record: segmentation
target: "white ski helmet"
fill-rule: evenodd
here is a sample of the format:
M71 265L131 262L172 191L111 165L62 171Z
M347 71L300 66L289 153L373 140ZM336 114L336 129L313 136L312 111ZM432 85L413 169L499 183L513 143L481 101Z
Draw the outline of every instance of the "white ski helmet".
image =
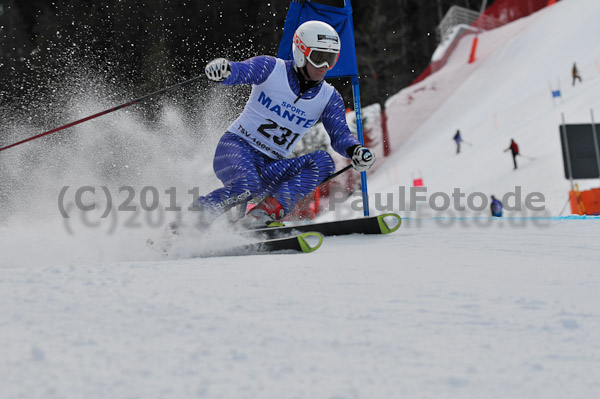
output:
M325 22L317 21L307 21L300 25L295 32L292 47L295 64L298 68L305 67L307 59L315 68L320 68L326 65L330 70L334 66L338 59L341 45L339 36L335 29Z

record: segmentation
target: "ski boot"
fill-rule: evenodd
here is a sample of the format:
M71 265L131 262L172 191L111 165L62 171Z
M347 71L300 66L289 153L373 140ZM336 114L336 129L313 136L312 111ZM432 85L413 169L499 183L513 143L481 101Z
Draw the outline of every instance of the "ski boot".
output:
M284 225L278 221L286 214L281 204L273 197L268 197L252 208L247 213L238 223L241 226L246 229L257 229L271 227L282 226Z

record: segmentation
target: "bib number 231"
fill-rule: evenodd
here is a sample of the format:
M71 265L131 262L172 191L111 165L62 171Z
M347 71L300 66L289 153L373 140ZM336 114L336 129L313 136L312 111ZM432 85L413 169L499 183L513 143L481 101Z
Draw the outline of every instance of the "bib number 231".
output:
M285 147L288 151L300 135L300 134L292 132L289 128L281 127L275 122L270 119L267 119L268 123L264 123L258 127L257 131L267 138L273 141L277 146Z

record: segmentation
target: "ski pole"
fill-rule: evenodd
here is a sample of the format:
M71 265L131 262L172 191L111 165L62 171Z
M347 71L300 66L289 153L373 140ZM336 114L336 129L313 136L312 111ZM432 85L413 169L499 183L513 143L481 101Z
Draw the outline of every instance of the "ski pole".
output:
M351 169L353 164L349 164L326 178L310 193L303 197L303 199L306 198L317 190L326 183L334 179L345 172Z
M352 168L351 163L326 178L315 188L315 190L327 182L333 179ZM239 208L240 209L239 216L241 218L246 214L246 210L249 200L244 201ZM253 199L253 202L259 203L269 195L265 195L258 200ZM303 199L307 197L312 194L312 192L301 198Z
M0 148L0 152L44 136L52 134L87 121L112 112L149 99L155 96L165 93L194 82L205 76L206 75L200 75L198 76L163 89L157 91L131 101L106 110L97 113L54 129L48 131Z
M341 169L324 179L319 185L319 186L335 178L341 174L352 168L352 165L350 164L345 167Z

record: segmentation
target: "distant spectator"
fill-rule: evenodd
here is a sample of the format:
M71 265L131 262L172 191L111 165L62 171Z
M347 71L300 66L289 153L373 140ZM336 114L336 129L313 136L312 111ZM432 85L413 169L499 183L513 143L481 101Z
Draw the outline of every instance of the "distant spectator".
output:
M463 140L460 133L460 130L457 129L456 133L453 138L456 143L457 149L457 154L460 153L460 149L461 143Z
M510 146L506 149L503 151L506 152L510 150L512 154L514 166L514 169L518 169L517 168L516 156L519 155L519 148L517 144L514 140L515 139L511 139L511 141Z
M582 80L579 74L579 72L577 68L576 63L574 63L572 69L572 79L573 77L572 84L574 86L577 79L581 84Z
M502 217L502 213L503 209L501 201L497 199L493 194L490 199L492 199L490 208L491 210L491 215L494 217Z

